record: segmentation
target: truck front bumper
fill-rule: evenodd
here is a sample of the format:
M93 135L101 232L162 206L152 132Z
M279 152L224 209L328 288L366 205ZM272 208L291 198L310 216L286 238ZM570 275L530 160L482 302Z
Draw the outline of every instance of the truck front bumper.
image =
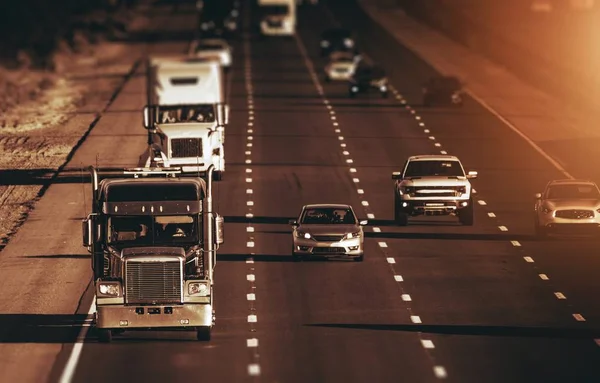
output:
M445 215L454 213L458 210L465 208L469 205L469 199L449 200L420 200L412 199L410 200L401 200L401 206L403 210L412 215Z
M108 329L156 328L179 328L212 326L213 322L213 314L212 305L208 304L193 304L187 303L183 305L130 306L118 305L105 305L97 306L96 321L97 328Z

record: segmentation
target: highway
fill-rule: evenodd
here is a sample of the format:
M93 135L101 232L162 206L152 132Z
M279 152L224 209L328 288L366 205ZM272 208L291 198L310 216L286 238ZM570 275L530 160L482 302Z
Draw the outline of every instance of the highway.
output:
M217 382L261 381L268 382L507 382L600 382L598 345L600 316L600 280L596 277L599 243L591 240L538 240L533 237L533 197L549 179L565 177L497 118L468 98L463 109L420 107L420 85L434 72L363 15L354 4L332 2L330 10L323 5L301 9L298 37L234 40L234 64L230 81L231 122L226 131L226 173L216 187L216 210L225 217L225 243L220 250L216 273L216 326L210 343L197 342L193 333L145 332L122 334L110 344L100 344L90 330L81 348L72 345L81 326L60 330L58 324L84 321L92 303L89 264L80 237L84 200L81 183L57 183L50 187L33 214L0 255L13 267L0 273L6 284L0 292L0 307L9 326L0 332L2 355L1 363L15 373L29 369L49 370L51 382L67 376L74 382L169 381L210 380ZM413 218L405 228L394 226L391 171L397 171L409 155L443 152L459 156L467 170L477 170L475 226L462 227L451 217ZM362 219L369 219L364 262L291 262L291 228L286 224L307 203L350 203ZM107 166L134 166L147 141L140 114L146 97L143 68L139 66L72 158L70 165L101 163ZM355 28L368 57L386 67L395 90L384 100L377 94L349 99L347 84L324 83L319 47L319 33L337 22ZM187 43L182 41L148 44L149 53L184 52ZM169 22L183 30L193 24L184 10ZM243 10L247 25L257 14L247 7ZM33 269L26 280L17 278L25 266ZM22 288L46 288L50 291L22 293ZM586 176L591 169L579 168L568 171ZM25 327L15 314L27 314Z

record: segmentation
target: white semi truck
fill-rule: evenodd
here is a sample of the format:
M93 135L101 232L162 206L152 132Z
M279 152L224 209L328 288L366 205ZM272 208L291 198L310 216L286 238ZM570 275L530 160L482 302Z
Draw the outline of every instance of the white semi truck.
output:
M296 0L258 0L258 4L261 12L260 31L262 35L271 36L291 36L295 34L296 26L297 25Z
M169 167L176 166L181 167L186 171L206 172L210 165L214 165L214 180L221 180L225 169L224 145L225 133L229 111L225 98L223 69L217 59L194 58L187 56L150 58L147 67L147 104L144 110L144 126L148 131L148 141L149 149L146 158L141 159L141 166L150 167Z

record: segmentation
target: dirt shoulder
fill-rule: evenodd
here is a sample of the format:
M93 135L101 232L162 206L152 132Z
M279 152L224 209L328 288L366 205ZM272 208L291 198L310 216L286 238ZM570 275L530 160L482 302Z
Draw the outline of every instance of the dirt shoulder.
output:
M135 51L140 49L127 44L99 40L95 45L84 42L78 53L65 49L56 53L54 60L58 69L54 72L36 71L27 69L11 70L0 68L0 154L0 250L7 244L45 189L43 184L32 184L25 178L15 176L10 170L39 169L57 169L65 163L73 149L108 103L115 91L125 79L139 55ZM141 24L139 18L133 18L132 23Z

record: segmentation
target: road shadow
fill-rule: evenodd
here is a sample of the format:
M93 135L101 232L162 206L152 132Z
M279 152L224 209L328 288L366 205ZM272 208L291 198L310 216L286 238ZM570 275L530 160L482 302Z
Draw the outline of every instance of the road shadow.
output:
M85 323L90 323L87 319L87 315L83 314L0 314L0 343L71 343L75 342L80 331Z
M217 260L220 262L244 262L250 257L256 262L276 263L280 263L293 262L291 255L282 255L260 254L252 254L254 255L246 254L225 254L217 253Z
M21 256L21 258L34 259L85 259L90 260L91 258L90 254L52 254L50 255L31 255ZM77 219L81 221L81 218Z
M583 339L598 338L600 335L600 329L590 328L545 327L505 326L481 325L434 325L412 324L363 324L341 323L337 324L329 323L320 323L318 324L306 324L305 327L312 327L380 331L409 332L417 332L430 334L451 335L484 336L507 337L540 338L577 339Z

